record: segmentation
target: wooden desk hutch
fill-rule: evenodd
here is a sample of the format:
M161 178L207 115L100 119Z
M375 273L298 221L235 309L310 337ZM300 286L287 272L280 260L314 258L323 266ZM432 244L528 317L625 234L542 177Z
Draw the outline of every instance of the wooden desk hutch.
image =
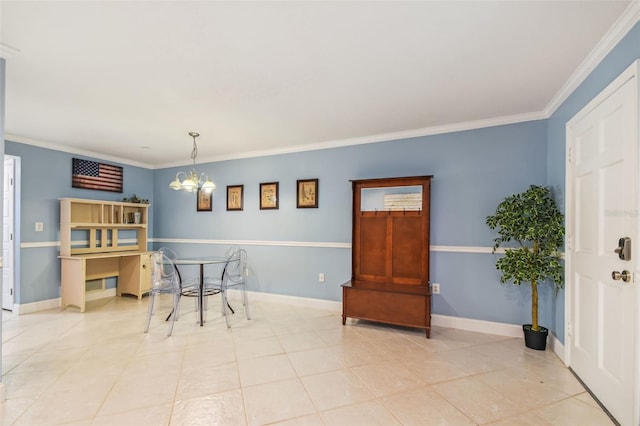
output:
M343 284L343 308L342 321L344 326L348 317L404 326L423 328L429 339L431 324L431 297L429 276L430 183L432 176L353 180L352 279Z
M143 294L149 291L151 275L150 254L147 249L147 235L148 205L143 204L82 199L65 198L60 200L60 248L61 270L61 308L71 305L79 307L81 312L85 312L87 292L105 291L105 278L118 276L117 295L125 293L141 298Z

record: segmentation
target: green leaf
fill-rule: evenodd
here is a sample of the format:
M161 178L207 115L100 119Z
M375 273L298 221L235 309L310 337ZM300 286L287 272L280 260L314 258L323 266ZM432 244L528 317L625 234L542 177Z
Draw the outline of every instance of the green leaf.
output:
M497 207L496 214L486 217L486 224L499 235L494 240L493 251L512 240L518 242L519 248L506 248L505 255L497 260L496 267L501 273L501 283L512 283L517 286L527 282L533 287L542 282L550 283L557 290L564 287L564 269L560 251L564 244L564 217L557 207L549 187L531 185L526 191L506 197ZM537 318L532 318L532 323L537 325ZM537 304L531 311L537 312Z

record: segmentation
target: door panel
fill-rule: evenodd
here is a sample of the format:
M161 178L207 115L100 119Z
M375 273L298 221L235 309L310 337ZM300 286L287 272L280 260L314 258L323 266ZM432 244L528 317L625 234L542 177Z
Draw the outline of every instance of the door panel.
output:
M581 325L575 327L575 337L574 344L576 348L584 352L585 356L596 353L596 335L590 327L583 327L582 324L589 324L592 319L595 306L596 306L596 300L594 292L590 291L591 288L596 287L592 277L576 274L575 287L575 296L577 301L575 314L577 319L577 323ZM597 327L594 323L593 327Z
M602 369L604 373L608 374L610 379L619 383L623 383L623 371L624 359L622 355L624 348L623 333L602 333L602 346L605 348L615 348L619 350L603 350L601 357ZM603 284L600 285L600 295L603 299L602 306L624 306L624 299L625 293L622 288L609 288ZM624 322L624 314L619 310L615 309L603 310L600 314L602 321L602 326L603 330L608 330L618 326Z
M575 221L576 225L575 246L575 251L587 255L591 253L595 250L595 238L597 234L593 232L592 225L595 221L595 211L588 207L594 203L594 192L591 190L594 185L594 177L591 173L587 175L577 177L576 182L576 204Z
M637 410L635 394L636 372L636 341L638 329L636 312L638 304L637 283L613 279L612 271L636 271L637 253L631 261L621 260L615 252L619 238L628 237L632 239L632 250L640 250L638 231L638 123L637 108L638 90L635 64L631 72L626 72L573 119L567 124L568 152L568 240L573 242L568 249L568 342L569 365L621 424L637 424Z

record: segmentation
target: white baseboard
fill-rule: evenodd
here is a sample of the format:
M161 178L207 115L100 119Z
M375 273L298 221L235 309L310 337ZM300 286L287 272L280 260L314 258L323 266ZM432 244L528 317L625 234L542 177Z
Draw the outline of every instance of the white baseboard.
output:
M58 298L51 299L35 302L23 304L14 304L14 308L13 313L17 315L22 315L47 310L58 308L61 306L61 300L58 296Z
M550 332L548 338L548 342L550 347L553 351L563 363L563 364L567 365L565 358L565 348L562 342L561 343L554 334Z
M266 293L254 292L249 291L248 294L249 300L263 301L277 303L283 303L301 307L306 307L319 309L323 309L340 313L342 312L342 301L334 301L283 295ZM235 294L239 290L229 290L229 295Z
M484 333L517 338L523 338L522 325L493 322L466 318L432 314L431 322L432 326L437 326ZM338 313L342 311L342 301L331 301L265 293L253 292L249 292L250 300L266 301L270 302L291 304L297 306L331 310ZM564 348L561 342L551 333L550 346L557 354L559 350L564 355ZM238 290L229 290L230 295ZM559 355L562 360L565 357Z
M502 323L442 315L432 314L432 326L436 326L517 338L523 338L522 325ZM283 295L249 291L249 300L288 304L300 307L306 307L318 309L323 309L338 313L342 312L342 302ZM15 305L14 314L23 314L60 307L60 298L22 305ZM564 346L553 333L550 333L548 344L553 351L564 363L565 353ZM86 299L87 301L116 296L116 288L87 293ZM229 289L229 297L239 297L238 290Z
M523 333L521 325L483 321L479 320L433 314L432 317L432 325L444 327L491 334L509 337L519 338L523 338ZM550 331L547 342L548 346L558 357L562 362L566 364L565 359L565 349L563 343Z
M57 298L23 304L14 304L13 313L17 315L22 315L61 307L61 298ZM85 298L86 302L92 301L104 298L112 297L116 297L116 288L107 289L98 291L87 292Z
M523 337L522 325L493 322L466 318L432 314L431 326L437 326L484 333L510 337Z

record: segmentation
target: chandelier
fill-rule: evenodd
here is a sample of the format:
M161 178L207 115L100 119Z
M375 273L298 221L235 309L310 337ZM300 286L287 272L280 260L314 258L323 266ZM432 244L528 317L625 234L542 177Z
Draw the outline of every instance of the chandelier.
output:
M210 193L216 190L216 184L212 181L206 173L198 174L195 169L196 158L198 153L198 147L197 149L196 138L200 134L196 132L190 132L188 133L193 139L193 146L191 154L191 158L193 161L193 166L192 170L186 173L181 171L176 174L176 178L170 183L169 188L176 190L183 190L189 192L194 192L200 189L205 192ZM180 179L182 174L182 182Z

